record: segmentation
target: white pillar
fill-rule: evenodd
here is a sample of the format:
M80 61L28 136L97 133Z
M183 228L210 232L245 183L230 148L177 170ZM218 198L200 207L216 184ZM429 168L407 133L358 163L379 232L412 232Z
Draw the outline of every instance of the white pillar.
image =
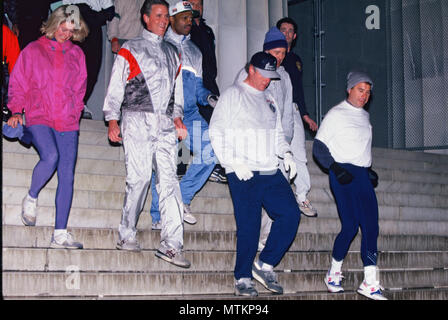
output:
M218 67L218 82L221 92L231 85L232 85L239 70L244 66L247 61L247 44L246 21L246 0L227 0L225 1L213 0L218 2L218 36L218 45L219 49L217 53Z
M266 33L269 29L269 4L270 0L246 0L247 2L247 61L249 61L251 56L258 51L262 51L263 47L264 38Z

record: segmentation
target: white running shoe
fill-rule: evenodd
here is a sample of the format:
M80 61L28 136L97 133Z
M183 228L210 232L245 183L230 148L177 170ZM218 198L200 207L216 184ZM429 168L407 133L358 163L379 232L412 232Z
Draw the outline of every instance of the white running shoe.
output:
M157 221L159 222L152 223L152 230L161 230L162 228L162 226L161 221Z
M370 285L364 280L357 290L358 293L370 299L377 300L388 300L383 294L383 292L381 292L385 289L379 285L379 281L376 281L374 284Z
M35 226L36 222L37 208L37 198L35 199L33 198L27 193L22 202L22 206L21 217L22 221L25 226Z
M191 210L190 205L186 204L183 204L184 208L184 221L192 225L197 223L197 219L195 218L191 212Z
M332 274L329 272L327 272L324 281L327 287L329 292L333 293L344 292L344 290L342 286L341 287L341 283L344 278L344 277L341 272L337 272Z
M79 242L75 241L71 233L66 232L56 236L53 234L51 239L50 248L61 249L83 249L83 245Z
M304 200L306 201L300 202L299 203L299 208L302 213L303 214L308 217L316 217L318 216L317 211L312 205L309 199Z
M158 257L174 265L184 268L188 268L191 266L191 262L185 258L183 251L179 249L167 247L166 245L162 244L161 245L155 254Z

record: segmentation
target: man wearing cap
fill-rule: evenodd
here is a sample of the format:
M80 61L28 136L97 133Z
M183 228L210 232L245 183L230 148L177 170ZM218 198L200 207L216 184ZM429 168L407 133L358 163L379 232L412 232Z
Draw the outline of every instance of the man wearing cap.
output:
M291 143L295 158L298 172L294 181L296 198L301 211L305 216L312 217L317 217L317 211L313 206L311 202L307 197L311 187L310 176L307 166L306 145L304 122L307 123L312 131L316 131L318 128L317 124L311 119L307 110L305 101L302 77L303 71L303 64L301 59L297 54L292 51L297 37L297 25L295 21L287 16L279 20L276 26L284 35L288 44L286 56L281 63L289 75L291 80L293 89L294 117L294 128Z
M365 72L353 71L347 75L347 99L335 106L326 114L314 140L313 149L313 155L322 166L329 171L330 186L334 195L342 225L342 229L334 241L331 266L324 279L326 285L330 292L340 292L345 291L340 284L343 278L341 270L343 260L348 252L352 241L361 226L362 237L361 244L361 256L364 266L364 280L358 288L358 293L375 300L386 300L382 292L383 288L379 284L377 265L377 240L379 232L378 219L378 204L374 189L378 182L378 175L371 169L372 159L371 151L372 135L372 128L369 118L369 114L364 108L369 100L373 86L373 81Z
M160 202L161 222L162 227L160 246L155 255L177 266L188 268L191 263L183 256L183 208L179 184L176 176L177 140L186 138L185 127L182 122L182 109L181 96L178 92L180 61L176 48L162 39L169 22L168 3L164 0L146 0L141 9L141 16L146 26L141 36L124 43L115 60L103 108L105 120L109 122L108 135L110 140L114 142L123 141L126 170L126 191L119 230L118 250L141 251L136 237L138 220L144 205L153 170ZM120 127L117 123L121 117Z
M237 230L237 252L234 272L235 280L235 294L253 296L259 294L252 283L252 276L269 290L282 295L283 289L277 281L273 268L279 263L295 237L300 219L300 213L291 188L279 169L279 157L283 158L285 168L293 177L296 171L292 153L283 133L279 108L272 97L265 92L272 79L281 78L276 71L277 60L273 56L264 52L259 52L253 55L247 69L247 78L243 81L238 80L222 94L216 106L210 122L210 137L214 151L226 171L233 204ZM258 261L254 261L257 251L260 232L262 205L273 220L271 231L264 247L260 254Z
M208 125L199 112L197 101L201 104L216 104L216 97L208 90L204 87L202 77L202 55L199 49L190 39L190 33L192 25L193 11L190 3L186 1L181 1L170 7L170 26L167 31L164 39L175 46L179 51L181 58L182 67L181 71L182 75L184 108L183 106L183 122L187 129L188 133L187 137L184 141L185 145L193 152L193 158L188 168L186 173L180 181L184 212L184 221L190 224L195 224L197 221L191 212L190 204L194 196L205 183L216 165L216 158L213 152L208 135ZM157 194L153 189L153 196L152 211L157 211L158 199Z

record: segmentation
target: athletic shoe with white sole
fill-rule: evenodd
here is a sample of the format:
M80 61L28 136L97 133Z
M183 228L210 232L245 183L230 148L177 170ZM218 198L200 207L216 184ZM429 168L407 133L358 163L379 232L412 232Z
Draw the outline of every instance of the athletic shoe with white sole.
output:
M50 247L50 248L59 249L83 249L83 244L74 240L72 234L67 232L55 236L53 233L51 240Z
M262 270L261 266L255 261L252 268L252 276L258 281L267 289L276 294L283 294L283 289L279 284L277 281L277 276L274 271L266 271Z
M191 210L190 205L186 204L183 204L184 208L184 221L189 224L193 224L192 225L197 223L197 219L195 218L191 212Z
M191 265L190 261L185 258L183 253L182 250L180 250L173 248L168 247L162 244L155 254L158 257L174 265L184 268L189 268Z
M299 202L299 208L302 213L303 214L308 217L316 217L318 216L317 211L312 205L310 201L311 200L306 199L305 201L301 202Z
M234 292L236 296L258 296L258 291L255 289L253 281L249 278L241 278L235 282L235 288Z
M156 221L158 222L152 223L152 230L161 230L162 228L161 221Z
M359 287L357 291L360 294L370 299L377 300L388 300L383 294L383 292L384 288L380 286L378 281L370 286L366 281L363 281L361 285Z
M22 202L21 220L25 226L35 226L36 222L37 208L37 198L35 199L33 198L27 193Z
M137 240L138 239L128 239L124 240L120 240L117 244L116 247L118 250L131 251L136 252L140 252L141 250L141 248Z
M345 277L341 274L343 273L337 272L332 274L328 272L327 273L324 280L329 292L333 293L344 292L344 290L342 286L341 287L341 283L344 278Z

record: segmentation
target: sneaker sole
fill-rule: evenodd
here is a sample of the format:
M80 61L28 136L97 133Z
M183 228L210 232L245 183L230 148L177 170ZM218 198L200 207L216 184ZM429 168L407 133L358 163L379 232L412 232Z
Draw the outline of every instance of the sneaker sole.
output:
M32 223L33 222L28 222L25 218L22 212L21 217L21 219L22 223L26 226L35 226L36 222Z
M125 251L134 252L141 252L141 248L126 248L122 246L117 244L116 247L116 249Z
M158 251L155 253L156 257L160 258L167 262L168 262L176 266L184 268L190 268L191 264L186 265L184 264L179 264L175 263L172 259L168 257L159 251Z
M241 296L254 297L258 296L258 292L257 292L254 294L246 294L240 293L236 288L234 292L235 296Z
M301 214L307 217L315 218L319 215L317 213L312 215L307 214L302 211L301 210Z
M187 224L193 225L197 223L197 220L193 221L189 220L185 220L184 218L184 222L189 223Z
M357 289L357 293L369 299L374 300L387 300L384 296L383 298L385 299L380 299L376 298L368 293L366 293L362 290L361 289Z
M277 289L269 288L264 280L257 273L252 270L252 276L259 282L268 290L274 293L275 294L281 295L283 294L283 290L281 291L275 290Z
M71 249L69 250L83 249L82 245L81 247L75 246L68 246L60 245L55 243L51 243L50 246L50 248L55 249Z

